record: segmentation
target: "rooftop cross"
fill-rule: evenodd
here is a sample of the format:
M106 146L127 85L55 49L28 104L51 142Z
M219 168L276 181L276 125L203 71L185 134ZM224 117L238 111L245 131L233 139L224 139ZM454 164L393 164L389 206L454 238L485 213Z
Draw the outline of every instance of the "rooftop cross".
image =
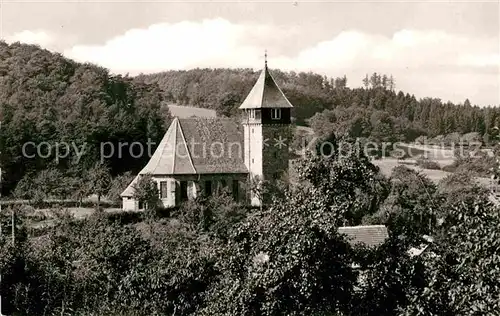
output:
M267 48L265 51L265 57L264 55L265 59L265 67L267 67Z

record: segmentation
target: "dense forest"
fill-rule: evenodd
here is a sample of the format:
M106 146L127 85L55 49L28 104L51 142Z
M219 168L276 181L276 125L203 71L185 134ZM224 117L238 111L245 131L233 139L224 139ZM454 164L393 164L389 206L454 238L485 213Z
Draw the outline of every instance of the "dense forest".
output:
M490 134L493 126L500 122L500 108L482 108L472 105L469 100L464 100L463 104L455 104L435 98L426 98L418 100L413 96L402 91L396 91L397 79L391 76L374 73L364 78L349 78L357 86L358 82L363 84L362 88L347 88L348 77L329 78L313 73L284 72L272 69L273 76L295 108L293 114L296 123L300 125L331 125L331 130L342 131L353 137L370 137L376 140L393 140L412 141L421 134L431 137L453 133L465 134L471 132L478 132L481 136ZM172 71L140 76L146 82L157 83L162 90L165 101L174 103L215 109L220 114L228 116L235 115L238 107L244 99L260 73L249 69L194 69L186 71ZM315 129L316 132L324 133L324 131ZM337 120L343 124L337 126ZM315 123L309 122L314 117Z
M94 65L77 63L61 56L35 46L16 43L9 45L0 41L0 113L2 121L0 139L3 195L13 189L15 184L24 177L33 178L35 174L45 169L56 169L67 177L81 179L87 171L100 162L101 144L108 142L115 144L115 154L106 153L110 158L105 161L110 168L112 174L119 174L129 170L137 172L149 160L146 155L141 156L129 151L131 142L146 143L148 139L157 143L163 135L169 117L168 112L159 110L162 99L161 91L154 85L146 84L139 79L111 75L108 70ZM118 143L129 144L118 153ZM57 144L64 143L70 146L56 148ZM78 158L77 152L84 153Z

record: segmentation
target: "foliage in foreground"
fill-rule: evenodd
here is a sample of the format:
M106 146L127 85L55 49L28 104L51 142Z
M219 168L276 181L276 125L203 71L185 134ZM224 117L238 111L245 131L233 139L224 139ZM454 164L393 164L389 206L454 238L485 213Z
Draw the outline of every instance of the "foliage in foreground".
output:
M0 266L4 312L11 315L300 315L347 315L351 316L400 315L477 315L492 314L500 308L500 244L497 233L500 222L500 212L472 187L464 187L464 178L448 179L435 188L428 179L405 168L396 169L389 187L368 160L351 157L331 159L310 156L300 164L298 174L304 184L286 191L266 209L246 212L226 195L192 201L173 213L173 217L128 224L103 213L97 213L84 220L63 217L41 237L17 238L14 248L6 237L0 241ZM379 248L371 249L352 244L337 232L337 227L375 217L390 227L390 239ZM428 246L419 256L411 256L408 249ZM3 231L9 231L9 218L2 217ZM434 242L424 242L422 234L432 235ZM468 198L451 199L458 190Z

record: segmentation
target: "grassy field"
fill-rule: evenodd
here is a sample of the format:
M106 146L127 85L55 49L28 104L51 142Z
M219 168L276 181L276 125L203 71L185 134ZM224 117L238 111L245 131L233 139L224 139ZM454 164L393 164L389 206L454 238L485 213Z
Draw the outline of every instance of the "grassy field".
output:
M188 118L193 116L209 118L215 118L216 116L216 111L214 110L195 107L181 106L173 104L169 104L168 107L170 112L172 116L176 116L180 118Z
M305 134L312 135L314 134L314 132L312 128L304 126L301 126L297 125L296 127L297 131L298 131Z
M434 170L424 169L412 164L412 160L405 161L401 161L396 159L390 158L386 158L378 160L373 160L373 163L380 168L381 173L387 176L390 176L394 168L399 165L404 165L410 168L420 172L428 177L432 181L436 183L452 173L440 170ZM475 179L482 185L489 186L491 183L491 179L478 177ZM441 163L443 161L437 161Z

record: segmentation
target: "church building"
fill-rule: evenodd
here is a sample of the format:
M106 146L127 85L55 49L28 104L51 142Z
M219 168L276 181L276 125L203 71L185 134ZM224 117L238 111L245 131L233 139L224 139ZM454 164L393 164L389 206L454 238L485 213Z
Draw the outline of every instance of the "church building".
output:
M134 187L140 177L148 173L157 184L162 206L166 207L177 206L184 201L194 198L201 194L209 195L224 188L231 192L235 200L257 206L262 204L262 199L259 194L249 189L251 183L258 183L262 180L273 181L280 178L288 172L291 116L292 105L275 82L268 69L266 60L265 65L257 81L239 108L241 112L241 118L239 122L234 119L197 117L183 118L175 117L160 143L149 161L121 195L124 210L140 210L142 206L134 197Z

